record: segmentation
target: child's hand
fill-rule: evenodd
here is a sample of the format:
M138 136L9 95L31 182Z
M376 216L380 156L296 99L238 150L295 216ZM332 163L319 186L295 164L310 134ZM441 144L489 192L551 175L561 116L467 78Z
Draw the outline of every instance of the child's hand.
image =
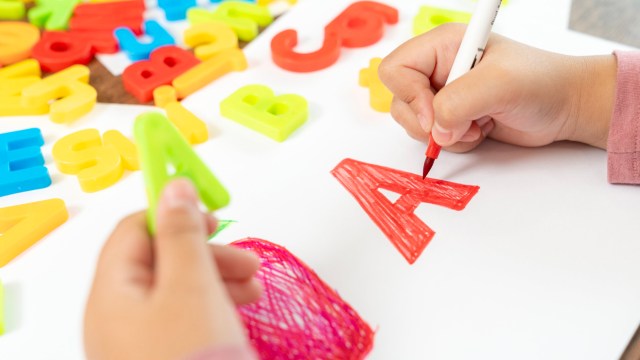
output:
M616 61L614 56L575 57L556 54L529 47L500 36L492 35L482 59L471 71L443 88L465 31L465 25L447 24L408 41L385 58L379 69L381 79L394 95L391 113L413 138L426 142L431 131L435 141L449 151L460 152L469 151L481 143L486 136L508 143L524 146L540 146L561 140L578 141L605 149L612 112L616 78Z
M123 220L114 231L104 248L100 257L85 316L85 346L88 359L178 359L213 345L244 344L247 340L233 304L256 301L262 291L260 285L253 277L259 266L258 258L251 253L230 247L206 244L207 235L216 228L216 220L198 211L197 196L191 183L186 180L177 180L166 186L158 208L157 234L154 240L149 237L144 213L135 214Z

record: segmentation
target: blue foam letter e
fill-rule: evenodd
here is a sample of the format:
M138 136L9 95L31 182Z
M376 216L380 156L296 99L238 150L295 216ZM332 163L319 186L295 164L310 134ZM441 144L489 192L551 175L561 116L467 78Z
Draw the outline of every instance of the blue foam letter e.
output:
M45 144L40 129L35 128L28 129L0 134L0 196L8 195L47 187L52 183L47 169L44 165L44 160L40 147Z

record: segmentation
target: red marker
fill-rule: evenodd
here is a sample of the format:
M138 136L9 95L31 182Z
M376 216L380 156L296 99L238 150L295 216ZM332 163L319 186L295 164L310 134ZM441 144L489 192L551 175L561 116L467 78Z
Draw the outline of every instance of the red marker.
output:
M475 66L480 60L484 52L491 30L499 9L502 0L479 0L477 6L465 32L445 86L463 75ZM439 154L441 149L440 145L436 144L431 135L423 168L423 180L427 176Z
M423 167L423 178L424 180L431 169L434 163L435 159L437 159L440 152L441 148L433 139L432 135L430 135L429 144L426 153L426 158Z

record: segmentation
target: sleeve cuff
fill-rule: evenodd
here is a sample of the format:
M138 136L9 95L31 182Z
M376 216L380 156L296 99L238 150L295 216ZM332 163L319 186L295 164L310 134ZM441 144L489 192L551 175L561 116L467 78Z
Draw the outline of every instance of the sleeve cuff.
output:
M633 184L640 184L640 52L629 52L615 51L618 66L616 91L613 115L612 116L607 147L608 153L608 179L610 183Z

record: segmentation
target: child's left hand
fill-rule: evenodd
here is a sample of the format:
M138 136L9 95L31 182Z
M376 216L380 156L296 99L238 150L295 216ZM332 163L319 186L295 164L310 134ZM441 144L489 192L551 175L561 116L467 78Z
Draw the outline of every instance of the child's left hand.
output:
M216 228L215 218L199 212L196 191L187 180L176 180L165 188L158 208L157 234L154 240L148 235L145 213L137 213L123 220L117 227L105 245L98 263L94 282L88 302L85 317L85 348L88 359L178 359L208 347L222 345L243 345L248 342L235 309L234 303L245 303L257 300L261 292L261 286L253 277L259 266L258 258L253 254L231 247L206 244L207 235Z

